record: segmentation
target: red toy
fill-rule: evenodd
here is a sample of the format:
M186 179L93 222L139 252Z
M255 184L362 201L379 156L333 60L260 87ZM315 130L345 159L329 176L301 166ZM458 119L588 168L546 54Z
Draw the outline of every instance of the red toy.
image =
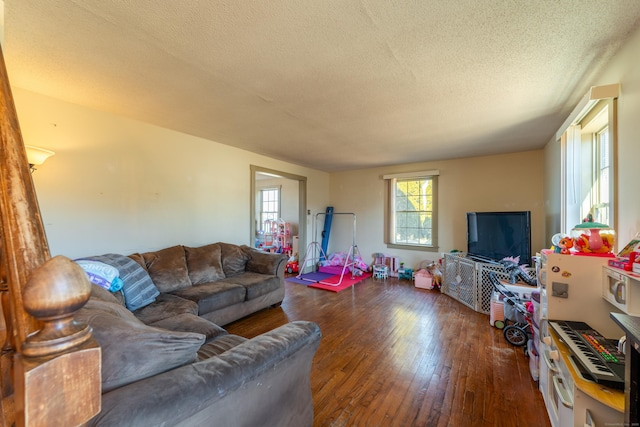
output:
M288 262L286 266L286 272L290 274L299 272L299 264L297 260L289 262Z

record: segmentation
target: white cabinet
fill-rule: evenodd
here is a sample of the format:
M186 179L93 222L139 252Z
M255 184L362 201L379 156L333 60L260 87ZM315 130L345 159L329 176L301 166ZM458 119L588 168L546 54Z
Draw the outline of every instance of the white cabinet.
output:
M624 392L617 390L609 389L584 379L575 369L571 360L569 351L563 343L559 342L555 334L551 334L544 340L542 354L540 387L550 419L552 427L570 427L623 425L624 417Z

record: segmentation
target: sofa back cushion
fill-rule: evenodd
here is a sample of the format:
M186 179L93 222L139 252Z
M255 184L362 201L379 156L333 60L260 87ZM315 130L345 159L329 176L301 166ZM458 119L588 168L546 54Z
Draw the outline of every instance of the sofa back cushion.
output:
M149 274L151 278L159 290L166 293L192 286L188 274L185 253L183 246L177 245L157 251L144 253L142 255Z
M205 341L205 336L201 334L170 331L145 325L137 319L125 308L118 304L92 298L76 315L76 319L88 323L92 328L94 337L101 347L102 361L102 392L104 393L127 384L158 374L195 361L198 351Z
M222 265L221 254L221 246L217 243L195 248L189 247L184 247L188 271L188 275L192 284L194 285L212 282L225 278L225 276Z
M245 272L247 263L249 259L249 256L240 246L223 242L219 242L221 249L222 268L226 277L234 276Z

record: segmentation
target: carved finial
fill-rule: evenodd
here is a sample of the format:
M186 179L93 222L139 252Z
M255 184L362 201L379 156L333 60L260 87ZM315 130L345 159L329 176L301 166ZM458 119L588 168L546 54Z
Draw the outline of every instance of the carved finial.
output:
M71 260L63 256L55 256L33 271L23 290L24 307L27 312L37 319L43 322L43 328L37 332L27 337L22 349L23 355L27 357L39 357L46 356L61 352L81 344L91 338L91 328L87 325L73 320L74 313L83 307L89 299L91 292L91 285L83 269Z

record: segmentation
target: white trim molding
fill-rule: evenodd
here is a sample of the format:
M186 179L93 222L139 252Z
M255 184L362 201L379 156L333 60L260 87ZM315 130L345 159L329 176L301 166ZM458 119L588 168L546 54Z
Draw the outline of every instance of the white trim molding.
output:
M620 94L620 84L618 83L601 86L592 86L568 117L556 133L556 141L560 140L563 133L571 126L579 122L591 109L599 100L603 99L618 98Z
M439 176L439 170L431 170L427 171L409 172L404 173L386 174L381 177L386 180L389 179L415 178L419 178L435 176Z

